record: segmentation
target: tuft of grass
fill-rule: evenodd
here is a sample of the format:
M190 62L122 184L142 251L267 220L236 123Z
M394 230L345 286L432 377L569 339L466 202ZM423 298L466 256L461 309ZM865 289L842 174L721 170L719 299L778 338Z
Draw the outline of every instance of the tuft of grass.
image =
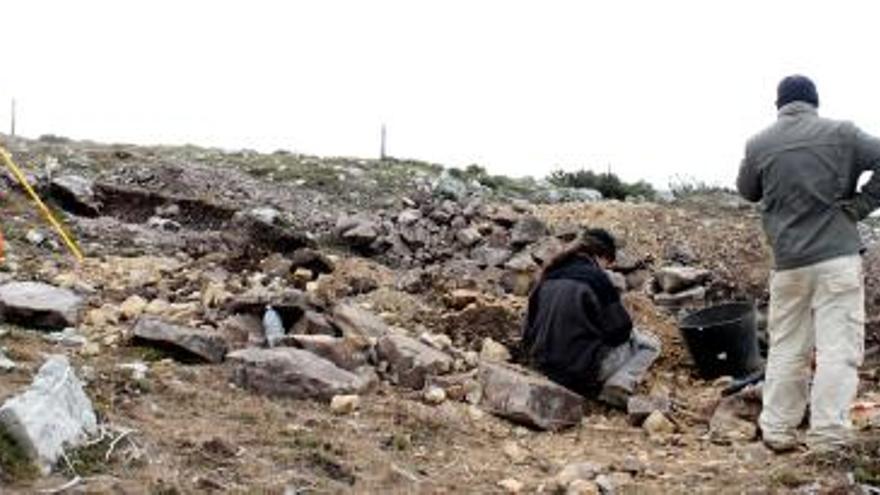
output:
M77 448L67 452L67 460L69 463L62 459L56 464L56 470L64 473L69 476L89 476L108 473L109 469L109 463L104 459L109 449L113 438L107 437L99 442Z
M7 431L0 429L0 479L5 483L14 483L35 480L40 474L37 467L28 456L24 449Z

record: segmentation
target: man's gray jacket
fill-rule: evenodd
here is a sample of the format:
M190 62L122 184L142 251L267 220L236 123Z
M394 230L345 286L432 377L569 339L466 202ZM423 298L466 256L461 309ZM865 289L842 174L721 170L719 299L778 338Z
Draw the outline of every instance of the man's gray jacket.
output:
M741 195L748 200L762 202L764 228L773 248L776 269L783 270L806 266L835 257L859 253L862 246L856 223L880 206L880 174L875 173L857 194L856 187L862 172L880 170L880 140L866 134L849 122L836 121L819 117L816 108L808 103L798 101L783 106L775 123L749 140L736 184Z

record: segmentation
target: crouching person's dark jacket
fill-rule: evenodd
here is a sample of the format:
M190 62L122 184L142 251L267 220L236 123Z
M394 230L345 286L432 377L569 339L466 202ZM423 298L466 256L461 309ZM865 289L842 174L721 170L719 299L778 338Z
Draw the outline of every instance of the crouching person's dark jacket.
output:
M574 257L558 267L549 271L530 296L523 332L524 349L535 366L554 381L583 395L594 395L602 387L597 377L600 363L609 349L625 343L630 337L632 329L632 321L621 301L619 294L604 271L592 260L581 257Z

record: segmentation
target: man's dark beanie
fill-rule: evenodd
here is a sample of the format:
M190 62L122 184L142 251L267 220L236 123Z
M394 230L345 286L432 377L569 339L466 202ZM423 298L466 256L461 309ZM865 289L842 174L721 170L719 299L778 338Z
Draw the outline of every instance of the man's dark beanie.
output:
M817 91L814 83L807 77L800 75L793 75L785 78L778 84L776 107L780 108L789 103L796 101L800 101L812 104L815 108L819 106L819 100Z

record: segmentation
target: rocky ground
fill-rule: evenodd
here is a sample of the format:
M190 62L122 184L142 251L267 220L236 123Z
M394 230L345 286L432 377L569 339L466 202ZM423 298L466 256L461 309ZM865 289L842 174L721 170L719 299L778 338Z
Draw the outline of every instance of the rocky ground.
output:
M323 493L330 492L629 493L854 493L880 484L878 440L877 308L880 302L877 250L871 243L866 257L869 313L868 361L862 370L859 447L844 459L817 459L798 453L776 457L755 440L758 389L720 400L728 379L700 380L676 328L678 316L721 300L752 300L764 305L769 261L755 209L731 196L691 197L670 203L596 201L546 204L536 200L572 196L528 181L505 191L456 180L436 166L395 160L382 162L184 148L145 148L77 142L48 136L39 140L3 139L7 147L80 244L87 258L77 264L8 174L0 174L0 223L6 256L0 268L0 369L1 423L14 433L0 434L0 478L5 494L64 488L70 493ZM532 277L543 263L586 225L611 228L626 244L612 275L639 326L659 336L665 351L627 413L584 400L520 368L519 327ZM63 383L82 389L95 414L92 422L76 408L74 442L35 468L8 411L29 411L22 397L51 355L67 356L71 364ZM270 304L281 319L282 334L267 339L262 317ZM74 390L59 403L59 415L70 414Z

